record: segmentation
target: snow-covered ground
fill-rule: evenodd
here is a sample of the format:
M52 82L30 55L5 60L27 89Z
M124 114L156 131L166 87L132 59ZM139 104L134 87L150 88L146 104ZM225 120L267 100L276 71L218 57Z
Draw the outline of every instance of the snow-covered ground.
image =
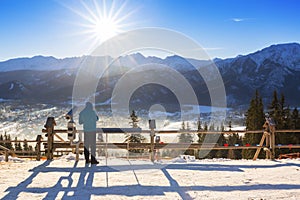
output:
M300 199L300 159L294 160L277 160L273 161L263 160L254 161L250 160L229 160L225 159L207 160L198 160L177 158L172 160L163 160L154 164L147 160L131 160L116 158L99 158L100 164L96 166L86 166L82 156L78 163L73 160L74 156L70 155L50 162L46 161L34 161L15 159L11 158L9 162L0 162L0 199L7 199L81 199L170 199L236 199L240 200L244 199L248 200L275 199Z

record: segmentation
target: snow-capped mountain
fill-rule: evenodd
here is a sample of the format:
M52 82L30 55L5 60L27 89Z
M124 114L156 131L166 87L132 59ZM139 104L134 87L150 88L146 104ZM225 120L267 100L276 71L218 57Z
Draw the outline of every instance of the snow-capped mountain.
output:
M90 64L96 64L97 67L103 67L106 60L111 64L99 80L97 96L100 103L107 101L111 98L112 91L118 81L124 73L137 66L152 64L159 64L170 67L180 72L191 85L195 91L201 104L210 104L210 100L208 90L205 83L194 67L209 70L212 63L212 61L190 59L186 59L176 55L167 57L164 59L156 57L146 57L139 53L125 56L114 59L110 57L103 57L87 56L70 58L58 59L51 57L36 56L32 58L19 58L6 61L0 63L0 98L21 99L42 102L65 102L71 99L73 84L79 67L82 67L81 63ZM214 62L219 69L223 79L226 90L228 105L232 107L243 105L247 105L257 89L268 104L274 90L284 94L289 105L294 106L300 106L300 44L296 43L274 45L253 53L232 58L224 59L213 59ZM158 103L163 102L171 107L178 102L172 92L167 88L153 84L140 87L133 95L132 100L136 105L149 107L153 102ZM132 77L132 81L137 81L144 78L148 74L142 71L137 71ZM214 81L214 76L212 72L209 81ZM26 92L20 88L26 89Z
M253 94L256 89L261 93L265 100L269 99L275 89L276 91L285 95L292 105L299 105L300 99L299 100L300 82L300 44L295 43L283 44L273 45L260 51L251 54L223 60L218 60L216 63L220 70L226 86L227 93L233 97L228 99L230 104L235 102L232 102L240 99L240 102L246 101L246 97L243 101L243 97L236 97L239 95L248 97L248 95Z

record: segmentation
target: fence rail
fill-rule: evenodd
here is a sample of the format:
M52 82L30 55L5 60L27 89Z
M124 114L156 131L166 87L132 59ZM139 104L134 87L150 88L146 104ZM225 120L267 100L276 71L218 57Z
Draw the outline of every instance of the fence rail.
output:
M144 149L149 150L150 154L155 150L163 149L192 150L241 150L245 149L247 150L256 149L258 153L262 149L266 149L269 154L270 152L270 142L267 140L265 145L263 138L259 145L253 146L220 146L215 144L203 143L205 144L193 143L155 143L153 138L155 134L163 135L164 134L183 134L187 133L198 134L232 134L237 133L262 134L266 137L268 135L265 130L255 130L251 131L243 130L219 131L209 131L187 130L143 130L139 128L135 129L131 128L98 128L97 132L111 135L112 134L122 134L126 133L133 134L149 134L151 143L127 143L107 142L97 142L97 148L104 149L123 149L127 150L138 149ZM10 141L6 140L0 141L1 144L10 143L36 143L35 151L14 151L0 145L0 152L4 153L7 162L9 154L30 154L29 156L36 155L38 161L41 157L41 153L45 153L47 155L47 159L52 159L54 152L60 153L67 152L74 152L76 145L72 145L70 141L65 141L57 134L68 134L70 131L63 129L59 129L55 130L53 125L53 127L41 130L43 133L47 133L48 137L47 140L43 140L40 134L36 140L14 140ZM272 146L277 149L300 149L300 144L296 145L274 145ZM300 130L276 130L276 134L283 133L300 133ZM83 144L81 143L77 145L78 151L76 152L82 152ZM42 144L46 147L45 150L40 149ZM82 133L82 130L76 130L75 133ZM59 140L58 142L53 139L55 135ZM275 141L275 131L273 140ZM266 155L269 159L271 156ZM49 136L53 138L49 140Z

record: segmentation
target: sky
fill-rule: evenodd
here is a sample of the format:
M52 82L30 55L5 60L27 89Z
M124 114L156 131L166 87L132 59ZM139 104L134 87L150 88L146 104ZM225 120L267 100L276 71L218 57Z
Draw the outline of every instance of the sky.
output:
M59 58L88 55L100 44L108 38L122 32L145 27L157 27L170 29L182 33L195 41L204 48L211 58L228 58L251 53L273 44L296 42L300 43L300 1L296 0L178 0L121 0L117 1L89 0L84 1L76 0L0 0L0 61L21 57L31 57L36 55L53 56ZM103 27L108 31L103 34Z

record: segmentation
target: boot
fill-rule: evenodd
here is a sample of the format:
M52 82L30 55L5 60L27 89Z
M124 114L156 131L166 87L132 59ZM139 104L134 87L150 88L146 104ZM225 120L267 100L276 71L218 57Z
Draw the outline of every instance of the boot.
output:
M86 164L92 163L91 162L89 159L89 152L85 147L84 149L84 155L86 162Z
M91 164L99 164L99 163L94 156L91 156Z

